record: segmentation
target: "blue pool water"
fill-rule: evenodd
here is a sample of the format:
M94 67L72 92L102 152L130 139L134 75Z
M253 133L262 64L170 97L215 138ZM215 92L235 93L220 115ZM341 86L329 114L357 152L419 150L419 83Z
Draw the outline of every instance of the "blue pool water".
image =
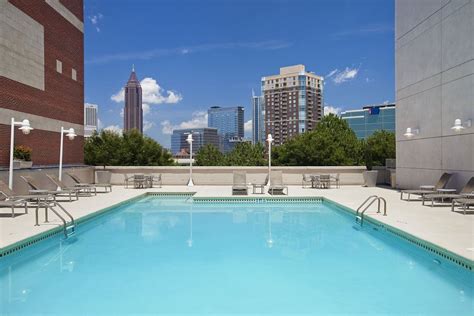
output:
M82 314L86 315L109 314L234 314L362 314L372 314L474 315L474 279L472 273L383 231L366 224L361 231L354 228L354 216L327 203L278 203L252 204L194 203L183 198L148 197L123 206L79 226L76 240L64 241L59 235L0 259L0 314Z

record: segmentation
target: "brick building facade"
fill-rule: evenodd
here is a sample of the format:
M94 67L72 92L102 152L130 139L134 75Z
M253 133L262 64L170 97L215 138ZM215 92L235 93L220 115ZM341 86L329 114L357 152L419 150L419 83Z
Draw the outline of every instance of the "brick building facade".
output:
M15 134L15 145L25 145L33 148L32 159L34 165L55 165L59 163L60 127L74 128L78 136L72 141L65 139L63 163L68 164L83 164L84 80L84 63L83 0L46 0L42 1L18 0L0 0L0 41L5 44L0 46L0 166L7 166L9 161L10 131L10 121L12 117L18 120L29 119L34 130L28 135L24 135L16 129Z

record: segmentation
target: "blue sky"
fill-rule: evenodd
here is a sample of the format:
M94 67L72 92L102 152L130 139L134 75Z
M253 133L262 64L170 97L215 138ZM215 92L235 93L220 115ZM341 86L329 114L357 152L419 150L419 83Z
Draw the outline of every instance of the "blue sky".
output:
M167 147L171 144L169 132L178 127L197 127L206 123L205 111L211 106L245 106L246 127L251 117L250 99L252 91L260 92L260 80L262 76L277 74L280 67L296 64L305 64L307 70L325 77L324 101L326 105L343 110L394 100L394 0L294 0L290 1L264 0L186 0L85 0L85 102L99 105L99 115L102 127L117 129L123 126L121 89L127 81L133 63L144 88L145 120L146 133Z

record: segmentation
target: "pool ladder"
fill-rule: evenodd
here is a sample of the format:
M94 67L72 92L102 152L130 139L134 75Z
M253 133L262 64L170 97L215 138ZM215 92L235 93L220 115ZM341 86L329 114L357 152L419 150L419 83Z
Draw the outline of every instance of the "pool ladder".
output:
M76 229L75 221L72 215L63 207L59 203L55 201L46 201L38 203L36 211L36 225L34 226L39 226L38 219L38 207L45 207L45 221L48 222L48 209L52 211L63 223L63 232L66 239L71 237L75 235L75 227ZM68 217L70 221L68 222L65 217L61 214L59 210L54 209L54 207L57 207Z
M386 200L382 197L380 197L376 195L371 195L359 206L356 212L356 223L360 223L361 227L363 225L364 215L364 214L367 210L373 203L377 201L377 213L381 213L381 200L383 203L383 212L384 210L383 216L387 216L386 205Z

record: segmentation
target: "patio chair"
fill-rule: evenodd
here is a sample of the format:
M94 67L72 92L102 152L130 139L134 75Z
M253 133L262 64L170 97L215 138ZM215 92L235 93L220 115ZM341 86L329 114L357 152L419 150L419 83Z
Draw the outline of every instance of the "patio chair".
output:
M447 199L451 200L454 199L460 199L465 198L469 195L473 195L474 197L474 177L472 177L466 184L459 193L460 194L440 193L426 194L422 196L423 201L422 204L425 205L425 201L430 200L431 200L431 207L433 207L436 200L441 200L443 203L444 199Z
M53 195L55 202L57 197L68 197L70 202L72 202L73 195L75 198L75 200L78 200L78 195L77 191L65 189L66 190L57 190L41 189L41 188L37 182L30 176L20 176L28 185L30 188L29 192L33 194L38 194Z
M147 180L144 174L135 174L133 177L134 188L145 188L147 185Z
M233 171L233 178L232 195L248 195L248 188L246 180L246 172L237 171Z
M313 185L313 181L312 176L307 174L303 174L302 177L302 188L306 188L308 184L312 187Z
M273 171L270 176L270 181L269 194L274 195L285 195L284 191L285 191L286 188L286 195L288 195L288 187L283 184L282 173L282 171Z
M461 199L453 199L452 202L452 209L451 209L454 213L454 209L457 203L458 205L459 203L459 207L461 207L465 216L467 209L468 211L470 206L474 206L474 198L463 198Z
M128 174L124 174L124 183L126 188L128 188L130 184L133 184L133 180L134 176L133 175L131 176Z
M401 190L400 193L400 199L403 200L403 194L407 194L408 196L407 201L410 201L410 195L419 195L423 197L423 195L436 193L437 190L445 188L447 184L452 176L452 174L450 173L443 173L439 180L438 181L434 186L432 185L424 185L420 186L420 189L416 190Z
M329 189L330 188L331 180L331 176L328 174L321 174L319 177L319 188Z
M153 186L153 185L157 184L160 189L162 186L162 175L160 174L153 174L151 175L152 177L152 188Z
M267 174L263 182L259 182L251 183L252 187L252 194L264 194L264 189L267 184L268 184L269 178ZM257 189L261 190L259 191L261 192L257 192Z
M330 176L330 182L335 184L336 188L340 188L340 174L338 173L334 176Z
M18 206L25 207L25 213L28 214L28 202L32 203L36 208L40 203L51 201L55 198L51 195L42 195L38 194L22 195L17 195L14 191L9 188L7 184L0 180L0 191L1 205L7 207L12 207ZM14 208L12 208L12 217L14 217Z
M70 190L77 191L78 195L80 193L85 193L89 195L93 194L91 193L94 192L96 196L97 195L97 191L95 187L91 185L83 184L77 184L77 183L73 186L68 186L61 180L56 176L51 174L46 174L46 175L56 186L62 190Z
M97 188L101 187L104 188L104 192L102 193L112 192L112 186L111 184L103 183L95 183L95 184L83 182L81 180L78 176L72 173L68 172L66 172L67 175L72 178L72 180L76 182L76 184L83 185L87 185L92 186L96 188L96 191L94 192L98 192L97 189Z

